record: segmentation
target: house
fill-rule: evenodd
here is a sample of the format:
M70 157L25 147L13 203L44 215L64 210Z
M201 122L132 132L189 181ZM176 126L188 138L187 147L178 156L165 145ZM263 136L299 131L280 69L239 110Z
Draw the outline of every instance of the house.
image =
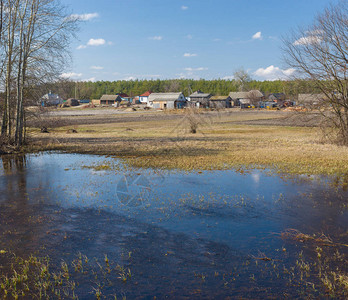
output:
M211 96L209 100L209 107L212 108L227 108L231 107L231 97L229 96Z
M144 104L148 103L148 99L151 93L152 93L150 90L140 95L139 98L140 103L144 103Z
M252 105L253 104L259 103L261 101L265 98L263 93L258 90L251 90L247 92L230 92L229 95L230 96L232 100L231 102L232 106L240 106L241 108L245 108Z
M175 93L151 93L148 98L148 101L147 106L154 108L161 109L167 109L182 108L186 106L186 99L182 92L177 92Z
M323 94L299 94L297 103L298 105L309 106L318 105L324 102L326 98L327 97Z
M286 95L283 93L272 93L268 96L268 100L271 101L273 101L279 103L280 103L286 100Z
M41 97L40 102L41 106L56 106L63 103L63 99L57 94L53 94L50 92Z
M116 93L116 95L120 96L122 100L127 101L129 101L131 104L133 99L132 98L132 96L131 98L128 94L124 93Z
M102 95L102 98L101 96L99 105L113 105L117 107L118 105L122 100L122 98L118 95ZM96 105L98 104L92 103Z
M189 99L190 106L197 107L209 108L209 99L211 98L211 94L205 93L201 92L203 91L198 90L189 96L190 101Z

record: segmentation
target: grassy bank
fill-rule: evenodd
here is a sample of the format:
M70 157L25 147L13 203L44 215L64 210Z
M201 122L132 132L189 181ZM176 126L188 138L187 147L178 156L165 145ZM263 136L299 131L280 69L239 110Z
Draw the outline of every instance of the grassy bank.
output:
M26 151L55 150L62 150L70 152L111 155L123 158L129 164L137 167L191 170L195 169L200 170L240 168L270 168L277 171L298 174L315 174L348 176L348 148L325 143L321 143L317 128L296 125L297 116L293 117L289 123L289 115L278 112L234 112L214 112L191 115L180 113L157 113L153 117L146 114L137 113L130 118L128 113L117 117L105 116L105 122L94 122L91 118L89 124L85 124L86 117L80 116L64 117L64 124L68 124L70 119L74 121L73 125L67 125L48 130L51 133L42 133L36 127L28 130L31 143ZM198 126L197 133L189 133L193 121ZM297 126L282 126L293 123Z

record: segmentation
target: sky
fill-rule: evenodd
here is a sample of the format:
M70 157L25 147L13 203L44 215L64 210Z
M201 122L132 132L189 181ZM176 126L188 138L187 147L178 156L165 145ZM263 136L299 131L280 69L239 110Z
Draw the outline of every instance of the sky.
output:
M287 79L295 71L286 66L283 61L281 48L282 44L281 38L293 29L310 25L317 14L334 1L326 0L97 0L61 0L71 14L76 15L81 21L77 37L71 44L72 61L61 76L72 80L95 81L101 80L170 79L182 78L199 79L232 79L235 71L241 68L247 71L252 78L258 80Z

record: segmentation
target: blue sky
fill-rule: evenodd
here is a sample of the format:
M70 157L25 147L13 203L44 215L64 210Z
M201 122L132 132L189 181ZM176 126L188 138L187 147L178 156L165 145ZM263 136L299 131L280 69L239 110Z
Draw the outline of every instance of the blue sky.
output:
M71 46L73 60L71 65L67 67L63 76L76 80L111 80L191 78L195 79L232 78L234 71L242 67L256 80L272 80L285 77L294 71L283 64L281 54L281 37L296 27L309 25L315 16L334 1L326 0L98 0L61 0L63 4L68 6L69 11L83 19L78 34L78 40L74 40Z

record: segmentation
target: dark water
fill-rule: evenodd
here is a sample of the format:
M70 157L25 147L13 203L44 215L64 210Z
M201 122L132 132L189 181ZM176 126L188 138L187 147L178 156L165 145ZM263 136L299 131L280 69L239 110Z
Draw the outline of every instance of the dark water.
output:
M116 159L96 156L50 153L21 157L2 157L0 168L0 249L8 249L23 257L32 253L43 256L49 255L53 264L59 264L62 259L70 261L80 252L95 260L103 260L105 254L113 262L131 270L133 276L123 283L116 275L102 288L106 297L115 294L131 299L136 298L225 298L306 297L307 287L304 281L294 285L284 271L296 265L299 255L303 255L311 262L315 262L317 245L306 241L297 241L282 238L281 233L289 229L294 229L311 236L326 235L334 245L329 246L329 254L338 251L345 256L348 248L340 245L348 243L348 193L330 186L324 179L305 176L285 179L256 170L241 174L234 171L178 172L167 172L155 170L133 170L125 167ZM78 291L81 299L94 297L91 292L94 283L91 278L82 279ZM312 273L307 281L320 283L317 275ZM326 291L314 289L314 296L319 296ZM347 274L346 268L341 268L341 272ZM294 270L292 280L297 277Z

